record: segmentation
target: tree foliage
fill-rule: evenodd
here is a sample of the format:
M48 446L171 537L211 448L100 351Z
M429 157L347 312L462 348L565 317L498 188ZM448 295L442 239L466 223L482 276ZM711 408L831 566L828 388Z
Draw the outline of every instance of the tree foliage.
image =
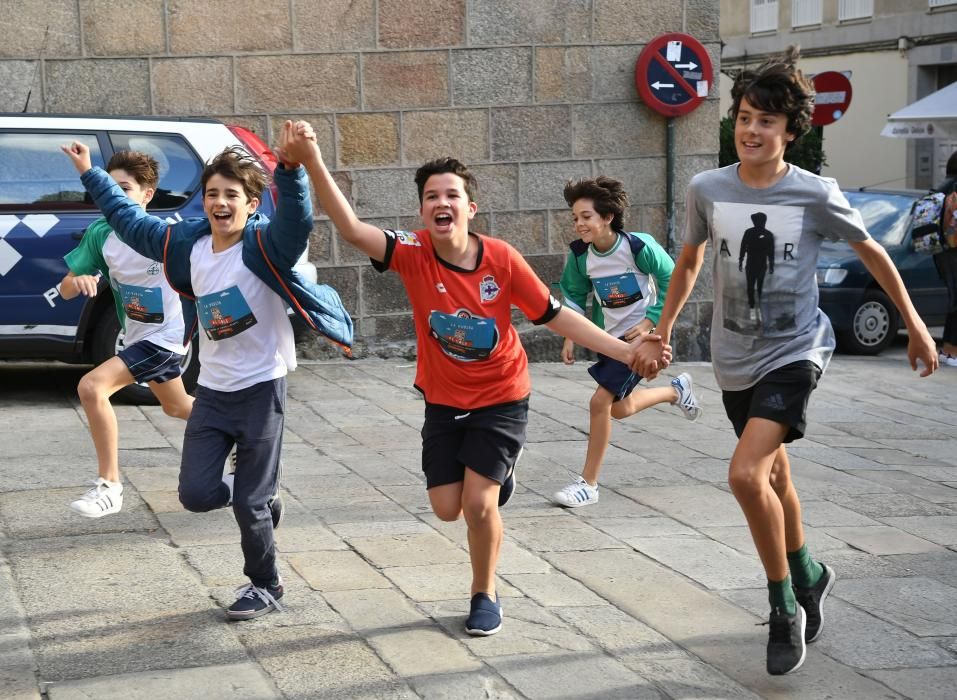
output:
M785 153L785 160L811 172L819 174L821 170L827 163L823 147L823 129L818 126L813 128ZM732 117L725 117L720 121L719 152L719 166L723 167L738 161L734 141L734 131Z

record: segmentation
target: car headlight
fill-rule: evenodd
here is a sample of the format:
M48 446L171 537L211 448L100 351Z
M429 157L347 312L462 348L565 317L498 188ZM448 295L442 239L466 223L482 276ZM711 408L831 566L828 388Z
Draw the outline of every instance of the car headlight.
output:
M836 286L841 284L848 274L848 270L841 268L832 267L828 268L820 268L816 270L816 278L818 286Z

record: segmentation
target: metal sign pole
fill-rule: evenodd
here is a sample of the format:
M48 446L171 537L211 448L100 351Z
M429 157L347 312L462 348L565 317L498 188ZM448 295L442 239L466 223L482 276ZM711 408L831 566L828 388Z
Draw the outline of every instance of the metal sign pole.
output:
M674 190L675 178L675 117L666 117L666 213L667 221L666 250L669 254L674 255L676 222Z

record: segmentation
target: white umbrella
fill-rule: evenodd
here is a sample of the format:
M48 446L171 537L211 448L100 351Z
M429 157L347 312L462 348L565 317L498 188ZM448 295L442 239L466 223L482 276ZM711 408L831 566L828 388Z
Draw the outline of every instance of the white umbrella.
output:
M881 133L882 136L903 138L957 138L957 81L917 101L890 115L884 128Z

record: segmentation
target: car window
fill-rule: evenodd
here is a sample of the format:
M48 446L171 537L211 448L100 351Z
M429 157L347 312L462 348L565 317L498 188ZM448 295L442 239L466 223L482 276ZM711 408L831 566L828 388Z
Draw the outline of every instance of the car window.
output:
M95 207L87 197L76 170L67 156L59 148L74 141L81 141L90 147L92 163L102 167L104 163L96 135L89 133L29 133L1 132L0 137L0 211L37 211L94 209Z
M902 242L909 224L911 209L915 200L913 196L876 192L846 192L849 203L861 213L865 226L872 237L885 246L897 245Z
M189 199L199 186L203 165L200 159L189 147L181 136L170 134L144 134L111 132L109 136L114 150L131 150L146 153L156 159L159 166L159 182L156 193L148 207L150 211L180 208Z

